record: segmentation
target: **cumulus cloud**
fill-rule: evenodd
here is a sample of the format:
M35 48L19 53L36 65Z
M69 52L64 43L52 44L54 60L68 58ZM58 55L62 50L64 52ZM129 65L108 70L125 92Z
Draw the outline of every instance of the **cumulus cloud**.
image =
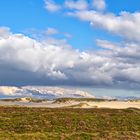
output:
M57 4L52 0L44 0L45 4L45 7L48 11L53 12L59 11L61 8L61 6Z
M140 23L140 13L138 12L133 13L125 12L121 12L118 16L112 13L102 13L95 11L91 10L88 10L84 11L78 11L70 13L69 14L69 15L77 17L82 20L90 22L93 27L95 27L103 29L113 34L120 36L124 39L128 41L136 41L140 42L139 35L140 37L140 31L139 27Z
M65 7L71 9L84 10L88 8L88 4L86 0L76 0L78 1L70 0L66 0L65 3Z
M58 85L56 84L81 85L90 85L109 86L113 87L119 85L119 87L131 87L131 86L140 88L140 80L139 76L140 70L140 51L139 44L135 43L128 44L124 42L123 47L104 40L97 40L98 44L105 49L99 51L89 52L76 50L71 48L65 40L49 39L38 41L22 34L14 34L9 31L8 36L4 36L0 38L0 70L1 84L8 85L8 84L25 85L39 84L42 85L53 84Z
M118 47L118 45L106 40L97 39L96 42L96 44L102 48L107 49L116 50Z
M11 33L9 28L7 27L0 27L0 38L5 37L5 38L9 36Z
M105 10L106 6L105 0L93 0L93 5L96 9L101 11L104 10Z
M97 45L103 49L98 51L90 52L86 51L82 52L73 49L69 46L65 40L59 40L49 39L43 42L38 42L42 48L46 48L46 52L51 58L49 62L44 55L43 63L42 65L48 66L41 70L45 73L46 77L51 77L51 79L59 79L59 81L63 80L64 83L73 84L96 85L103 86L108 86L108 85L112 87L116 86L121 87L131 87L136 88L136 87L140 88L140 81L139 77L140 69L140 40L139 35L140 37L140 31L139 27L140 23L140 12L135 12L133 13L122 11L116 15L116 14L109 12L103 12L106 8L105 0L93 0L92 6L89 2L83 0L79 0L75 1L71 0L65 0L63 8L68 8L63 11L68 15L75 17L81 20L89 22L93 28L99 28L112 34L118 36L120 36L123 41L124 42L114 43L111 41L99 39L96 40ZM49 49L51 45L52 49ZM57 56L57 59L54 58ZM59 75L58 77L55 75Z

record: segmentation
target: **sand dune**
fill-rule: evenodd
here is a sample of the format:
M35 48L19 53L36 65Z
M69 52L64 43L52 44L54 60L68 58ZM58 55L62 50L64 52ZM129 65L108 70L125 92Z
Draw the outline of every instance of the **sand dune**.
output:
M56 108L66 107L77 108L104 108L121 109L132 108L136 108L140 109L140 101L130 101L132 102L128 101L99 101L101 102L93 101L72 101L59 103L54 101L50 101L36 102L27 102L27 100L22 102L20 101L14 101L16 102L8 101L9 102L5 101L0 101L0 106L20 106L35 107L39 107Z

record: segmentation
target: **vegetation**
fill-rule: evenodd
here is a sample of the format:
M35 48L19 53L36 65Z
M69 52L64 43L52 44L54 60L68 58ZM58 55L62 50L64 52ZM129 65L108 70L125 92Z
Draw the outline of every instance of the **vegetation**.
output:
M25 99L29 102L39 103L40 102L47 101L47 99L38 99L29 97L25 97ZM6 101L13 102L17 102L24 101L22 99L24 98L10 98L8 99L0 99L0 101Z
M80 104L72 105L65 108L77 108L88 107L90 105L87 103L78 103ZM91 107L93 108L97 108L99 106L93 106L95 107Z
M140 102L140 99L133 99L131 100L127 100L130 102Z
M13 107L0 107L0 140L136 140L140 139L140 110L131 108L123 110L119 109L83 109L61 108L57 109L41 108L14 107Z
M110 101L115 101L118 99L109 99L95 98L57 98L59 99L55 99L54 103L63 103L71 101L80 101L78 102L83 101L84 101L91 102L89 101L97 102Z

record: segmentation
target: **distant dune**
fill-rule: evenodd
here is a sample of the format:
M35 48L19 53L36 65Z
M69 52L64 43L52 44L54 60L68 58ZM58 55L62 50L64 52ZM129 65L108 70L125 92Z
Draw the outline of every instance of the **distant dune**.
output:
M112 99L112 100L105 99L87 98L60 98L52 100L44 99L37 99L29 97L24 97L22 98L5 99L1 99L0 102L0 106L20 106L33 107L37 107L54 108L103 108L118 109L135 108L140 109L140 100L135 100L121 101Z

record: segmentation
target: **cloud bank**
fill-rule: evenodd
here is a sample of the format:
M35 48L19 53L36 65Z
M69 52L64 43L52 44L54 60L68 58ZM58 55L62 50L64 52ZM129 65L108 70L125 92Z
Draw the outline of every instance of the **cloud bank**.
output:
M65 15L75 17L83 21L89 22L93 28L99 28L112 34L120 37L124 41L115 43L108 40L104 40L97 38L96 42L100 49L95 51L87 51L89 50L82 51L74 49L69 45L65 39L61 40L48 37L50 35L58 34L57 30L53 28L49 28L45 33L47 37L40 40L34 39L27 36L23 34L12 33L9 28L5 27L1 27L0 30L0 85L87 85L108 87L127 88L136 88L140 89L140 36L140 31L139 27L140 23L140 13L136 12L132 13L123 11L116 15L112 13L105 12L106 4L103 0L98 1L94 0L92 6L84 0L72 1L74 0L66 0L62 6L58 5L52 0L45 0L45 5L47 10L51 12L56 12L63 8L68 8L64 10Z
M101 50L92 52L75 50L63 40L49 39L38 41L22 34L15 34L11 32L8 28L2 27L0 30L0 43L0 69L1 85L47 85L52 84L56 85L60 84L65 85L90 85L117 87L115 86L123 87L136 87L140 88L140 79L139 75L140 71L140 49L138 44L134 43L129 44L125 43L123 47L112 43L105 40L97 40L98 45L102 48Z
M31 86L17 87L1 86L0 89L0 94L4 96L9 96L26 97L35 97L51 99L58 98L63 98L65 97L78 98L76 97L81 98L92 98L95 97L87 92L77 89L66 88L54 87L48 87L44 86L46 87L40 86L42 87L36 86Z

